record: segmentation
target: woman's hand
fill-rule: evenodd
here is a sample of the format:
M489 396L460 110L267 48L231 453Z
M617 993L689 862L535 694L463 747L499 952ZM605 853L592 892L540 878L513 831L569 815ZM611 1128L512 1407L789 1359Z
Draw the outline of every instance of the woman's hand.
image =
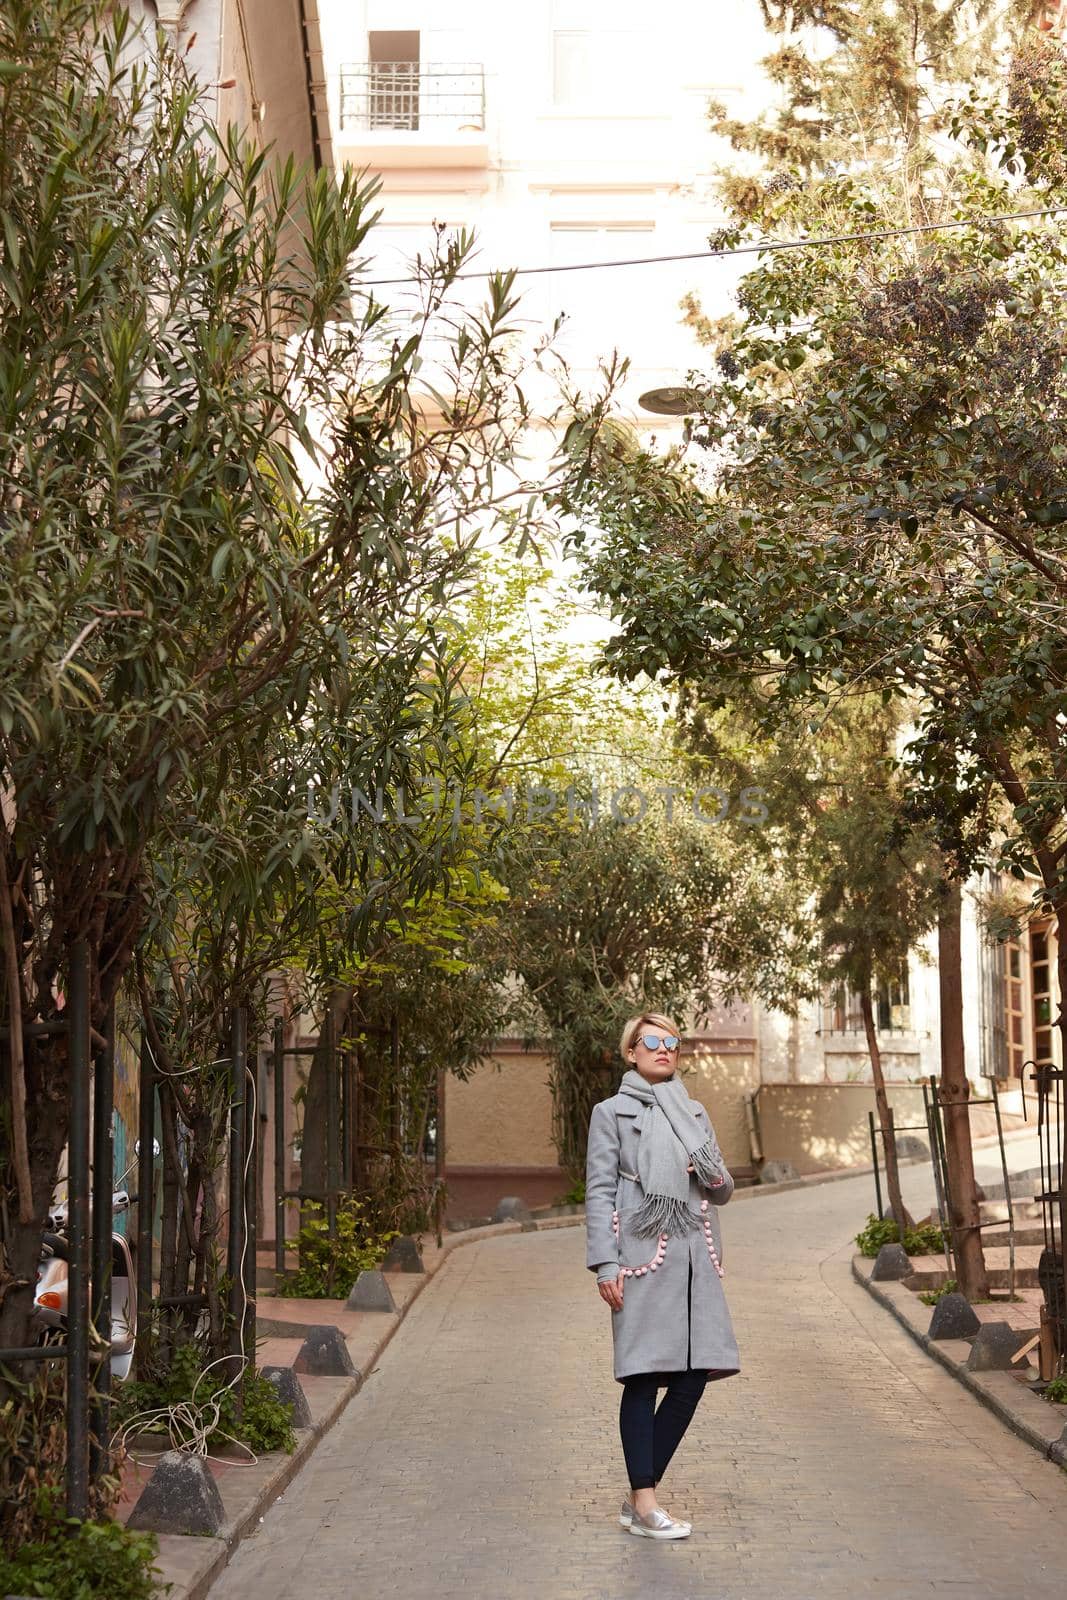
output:
M607 1279L599 1282L598 1287L601 1298L614 1310L621 1310L623 1305L623 1289L624 1277L621 1270L616 1280Z

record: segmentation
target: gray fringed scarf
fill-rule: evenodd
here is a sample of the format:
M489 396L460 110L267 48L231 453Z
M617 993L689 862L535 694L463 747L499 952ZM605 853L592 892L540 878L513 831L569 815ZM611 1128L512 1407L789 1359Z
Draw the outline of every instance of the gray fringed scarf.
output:
M713 1142L692 1111L693 1103L678 1075L653 1085L635 1069L626 1070L618 1092L632 1096L647 1106L639 1140L638 1175L645 1196L631 1224L639 1235L683 1235L702 1220L688 1205L689 1177L687 1166L690 1161L696 1174L708 1187L722 1176L713 1151Z

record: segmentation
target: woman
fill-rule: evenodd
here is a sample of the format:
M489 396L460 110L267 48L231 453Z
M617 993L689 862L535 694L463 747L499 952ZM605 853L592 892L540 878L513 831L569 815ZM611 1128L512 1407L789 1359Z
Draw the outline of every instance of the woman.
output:
M673 1518L657 1504L656 1488L691 1420L708 1380L737 1374L741 1365L723 1288L721 1231L716 1209L728 1201L734 1189L705 1108L689 1096L676 1070L681 1040L674 1022L661 1014L644 1013L626 1022L619 1049L626 1068L617 1094L593 1107L589 1130L586 1177L587 1266L596 1273L600 1297L611 1307L615 1379L622 1384L620 1431L631 1493L623 1503L619 1521L635 1535L661 1539L685 1538L692 1525ZM667 1392L656 1410L656 1393L661 1386Z

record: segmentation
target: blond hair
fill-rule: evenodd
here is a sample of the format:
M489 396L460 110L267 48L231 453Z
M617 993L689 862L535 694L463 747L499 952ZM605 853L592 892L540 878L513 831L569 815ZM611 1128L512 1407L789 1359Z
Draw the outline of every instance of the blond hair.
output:
M634 1040L643 1024L649 1024L660 1028L682 1039L681 1031L672 1018L660 1013L643 1012L629 1019L624 1026L620 1039L620 1054L624 1062L627 1062L627 1052L632 1046Z

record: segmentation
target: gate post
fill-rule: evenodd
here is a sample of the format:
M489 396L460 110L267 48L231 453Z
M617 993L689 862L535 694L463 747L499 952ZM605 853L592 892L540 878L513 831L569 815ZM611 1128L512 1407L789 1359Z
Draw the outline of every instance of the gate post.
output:
M70 1128L68 1146L68 1328L66 1496L68 1516L84 1520L88 1513L89 1334L89 1084L90 1062L90 958L87 940L79 939L71 946L68 997L69 1016Z

